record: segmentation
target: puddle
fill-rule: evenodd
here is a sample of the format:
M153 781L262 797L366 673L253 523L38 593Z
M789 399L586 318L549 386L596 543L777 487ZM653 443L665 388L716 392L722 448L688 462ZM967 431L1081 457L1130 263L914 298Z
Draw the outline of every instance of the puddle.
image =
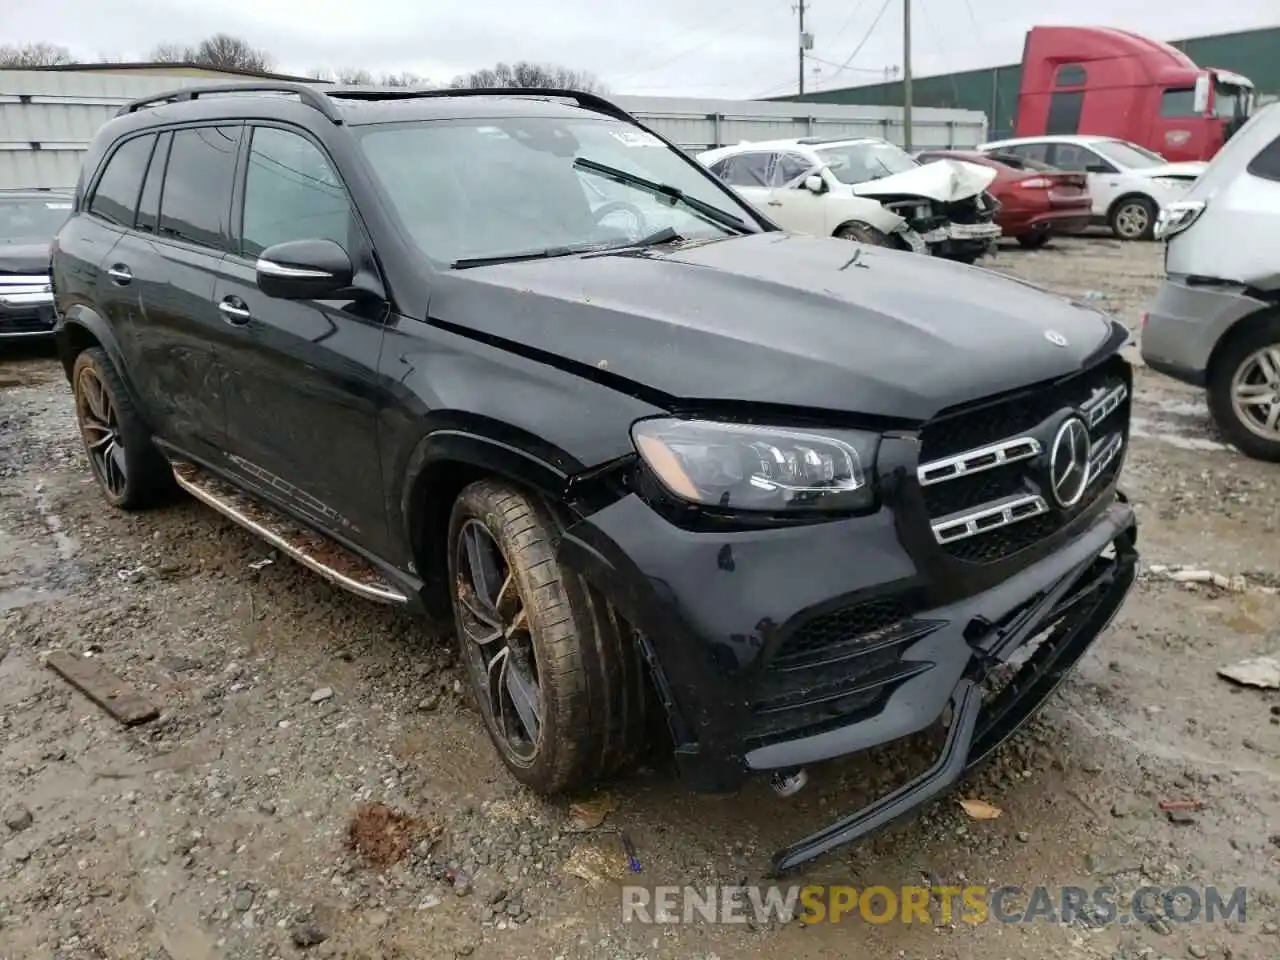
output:
M62 521L50 504L42 481L34 485L26 512L27 522L18 521L19 529L10 529L0 526L0 556L6 560L0 563L0 613L38 604L55 601L65 596L64 585L79 577L80 571L74 561L79 545L66 531Z

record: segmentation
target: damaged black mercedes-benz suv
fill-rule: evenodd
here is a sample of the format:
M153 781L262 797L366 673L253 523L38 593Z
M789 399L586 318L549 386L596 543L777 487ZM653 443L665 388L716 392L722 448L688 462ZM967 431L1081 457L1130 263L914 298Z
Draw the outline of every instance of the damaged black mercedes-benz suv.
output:
M865 834L946 788L1032 716L1115 614L1135 578L1135 517L1116 487L1128 443L1131 371L1119 353L1125 330L1096 310L983 270L881 248L783 233L680 151L602 98L559 91L373 91L264 83L189 88L128 106L96 136L52 257L59 344L94 477L112 504L136 510L180 487L333 581L371 600L448 614L484 726L513 776L540 792L568 791L620 770L666 726L685 777L698 789L732 790L752 774L768 775L783 796L803 785L806 766L945 726L941 747L927 772L774 857L779 872Z

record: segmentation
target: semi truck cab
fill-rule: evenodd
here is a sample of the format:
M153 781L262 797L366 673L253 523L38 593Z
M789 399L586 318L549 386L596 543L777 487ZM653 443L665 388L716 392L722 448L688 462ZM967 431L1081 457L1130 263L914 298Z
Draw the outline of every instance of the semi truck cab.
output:
M1016 137L1065 134L1101 135L1125 139L1163 155L1169 161L1208 160L1245 121L1253 108L1254 88L1249 78L1226 70L1201 67L1172 45L1123 30L1109 28L1036 26L1028 32L1024 47L1016 127Z

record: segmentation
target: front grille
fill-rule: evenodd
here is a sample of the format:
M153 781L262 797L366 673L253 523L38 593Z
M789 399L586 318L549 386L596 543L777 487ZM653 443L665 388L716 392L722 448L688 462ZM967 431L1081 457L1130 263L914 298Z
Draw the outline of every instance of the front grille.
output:
M921 466L918 473L924 499L938 543L955 559L976 564L1000 561L1052 535L1111 487L1118 474L1127 437L1132 374L1120 359L1068 379L944 415L928 424L921 432ZM1086 422L1091 463L1082 497L1068 508L1058 506L1050 489L1049 462L1057 428L1072 411L1081 414Z
M7 312L0 309L0 336L8 334L37 333L51 331L55 323L53 307L36 310L24 310L20 312Z

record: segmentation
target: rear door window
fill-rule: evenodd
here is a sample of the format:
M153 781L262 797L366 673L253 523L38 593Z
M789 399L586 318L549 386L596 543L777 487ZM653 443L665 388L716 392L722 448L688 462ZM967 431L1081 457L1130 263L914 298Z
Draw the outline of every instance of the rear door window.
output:
M726 180L730 185L744 187L769 187L770 168L773 157L771 153L747 153L735 156L727 174Z
M241 130L239 124L181 129L174 132L161 196L158 233L163 236L217 249L226 249L229 232L229 215L237 152Z
M88 208L90 213L121 226L132 227L139 197L156 137L153 133L129 139L117 147L109 159L95 189Z
M138 231L154 233L157 225L161 190L169 148L172 138L172 133L166 132L161 134L154 150L141 193L135 227Z
M1048 144L1039 142L1010 145L998 149L1000 154L1009 154L1020 159L1043 162L1048 162Z

